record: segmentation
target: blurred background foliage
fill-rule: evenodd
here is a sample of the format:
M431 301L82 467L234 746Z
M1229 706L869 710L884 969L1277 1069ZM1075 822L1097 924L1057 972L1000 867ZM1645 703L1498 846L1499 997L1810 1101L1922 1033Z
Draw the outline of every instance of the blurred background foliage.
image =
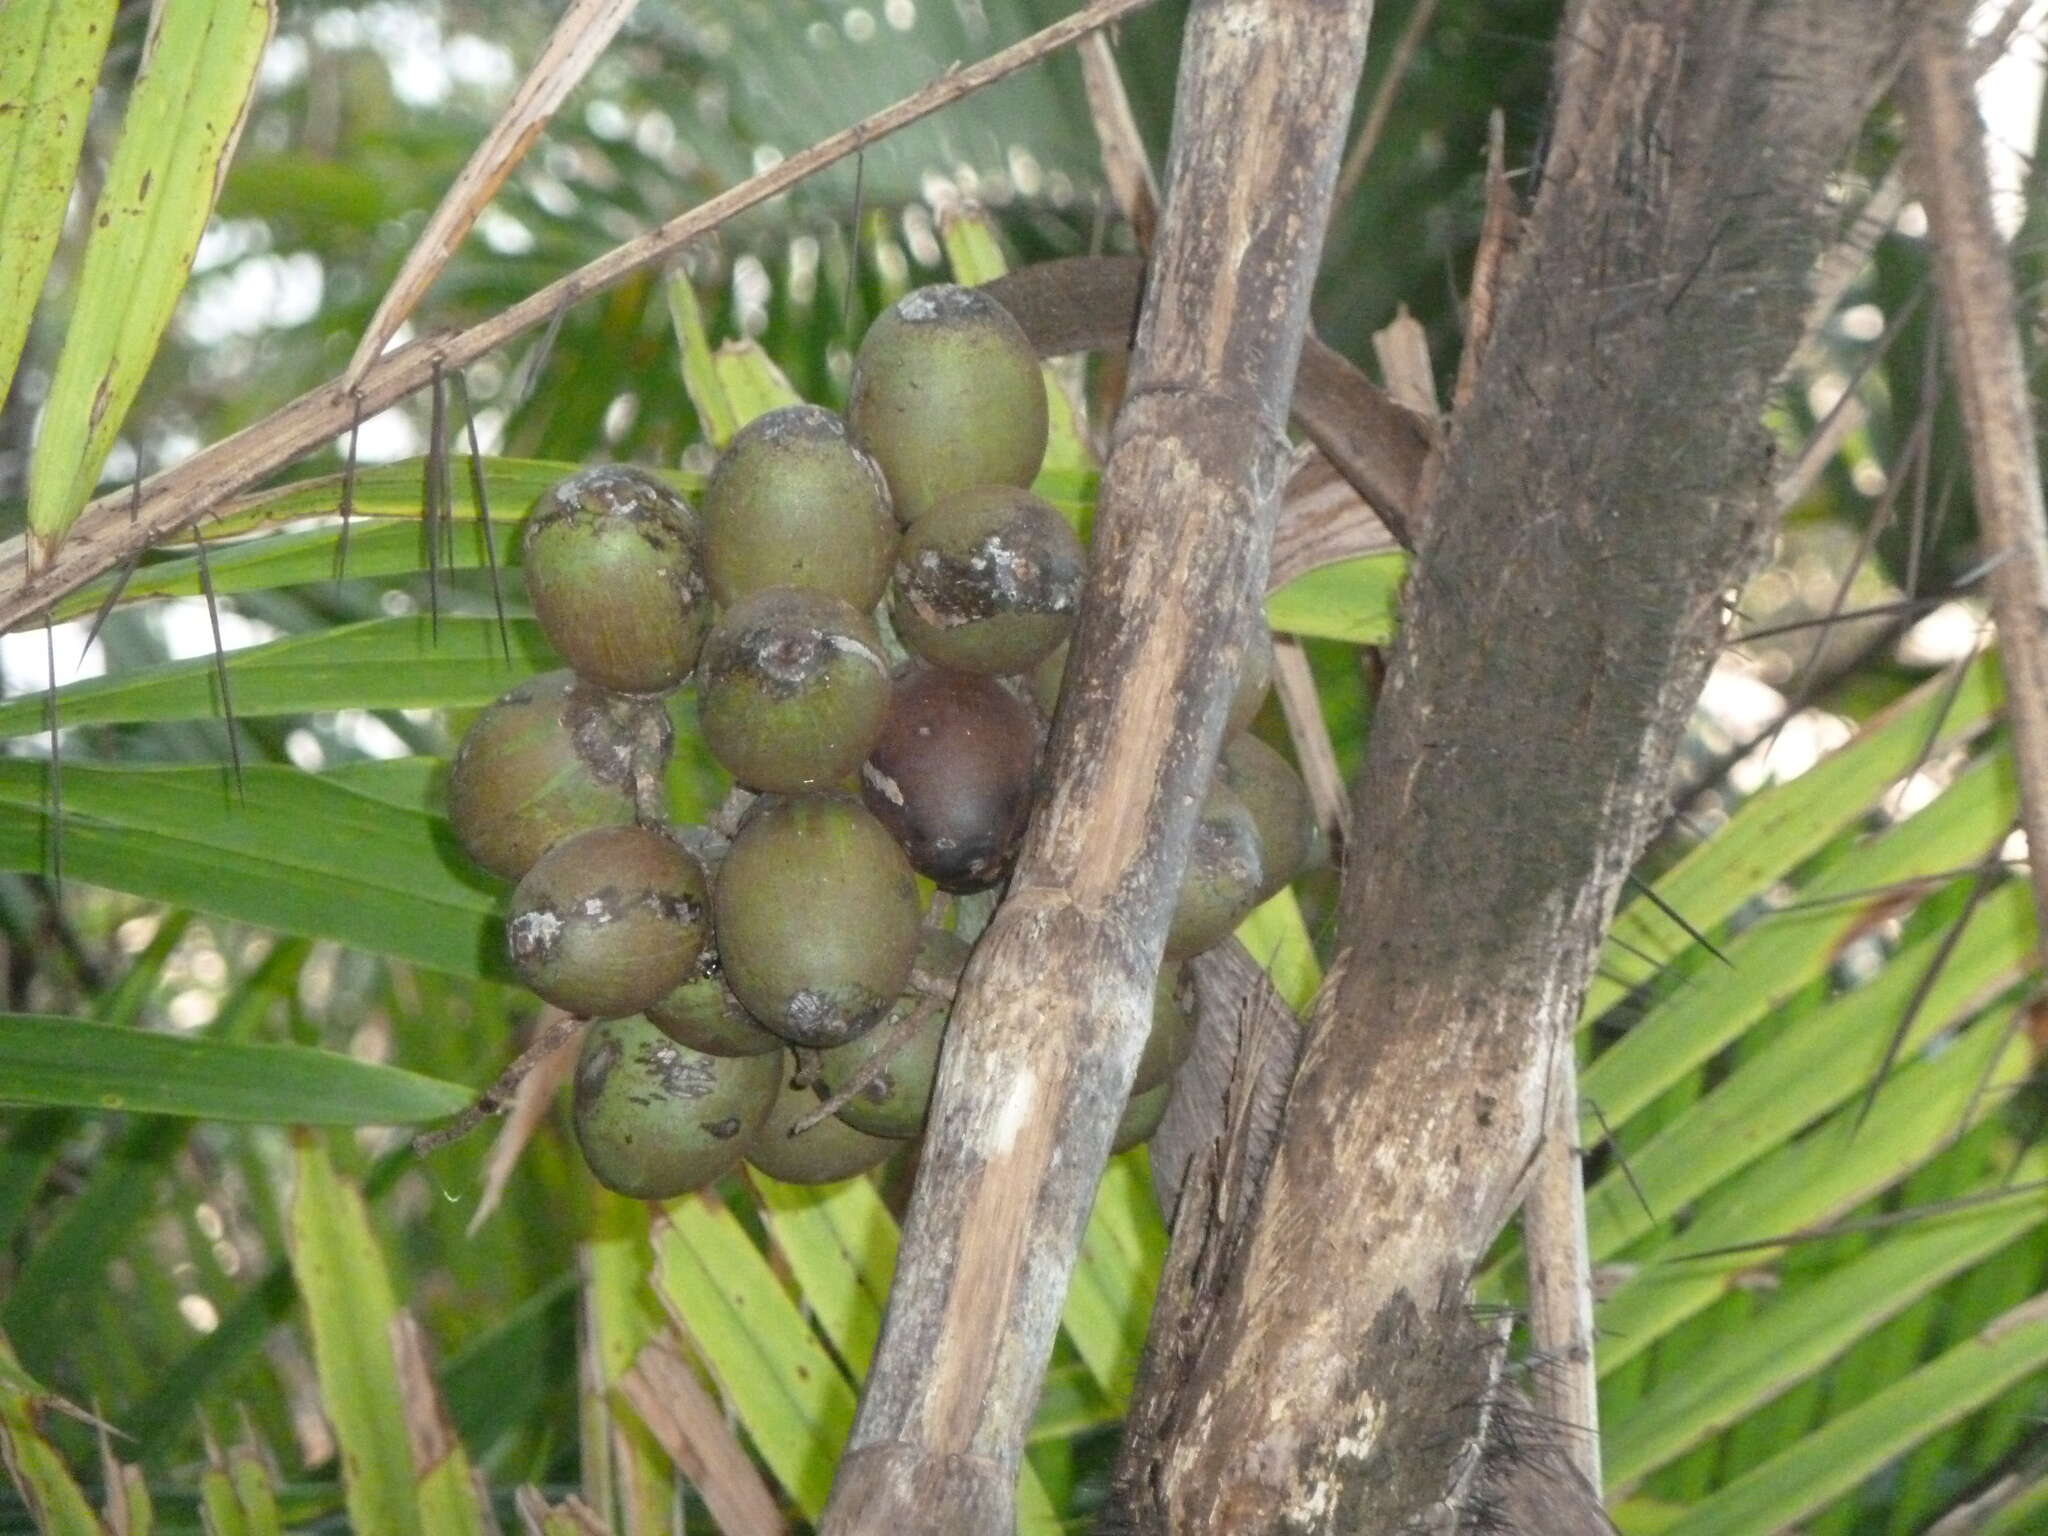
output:
M2001 1374L1959 1371L1985 1327L2048 1286L2036 1056L2047 1048L1991 671L1966 665L1986 639L1966 457L1936 342L1923 226L1909 207L1800 354L1776 409L1789 518L1700 706L1666 829L1616 927L1585 1030L1588 1172L1607 1340L1602 1390L1619 1518L1627 1532L2048 1530L2048 1345L2010 1323ZM161 1530L269 1529L249 1493L231 1526L212 1449L241 1444L293 1527L345 1529L337 1418L292 1224L321 1165L367 1194L372 1251L431 1338L447 1413L510 1526L514 1486L583 1493L623 1531L662 1530L680 1483L612 1387L635 1351L685 1311L704 1331L694 1351L790 1512L806 1513L843 1404L827 1394L790 1419L774 1342L739 1361L689 1256L754 1263L841 1393L860 1375L864 1310L835 1310L814 1224L846 1216L762 1187L656 1221L595 1196L557 1124L527 1143L491 1217L470 1230L492 1149L481 1136L417 1160L394 1131L324 1131L296 1147L274 1126L43 1107L0 1118L0 1325L29 1378L120 1427L113 1457L143 1469ZM471 1086L493 1078L533 1014L464 943L503 895L450 858L434 807L435 762L508 675L491 663L490 587L474 569L427 578L404 560L337 580L250 580L221 598L247 799L232 803L205 605L178 595L117 607L88 647L80 621L0 637L0 904L8 1009L231 1042L295 1042ZM540 0L283 0L249 120L177 317L107 467L104 490L177 461L336 375L421 226L558 17ZM1068 7L1053 0L643 0L422 307L417 328L460 327ZM1134 246L1107 197L1075 60L1062 56L960 103L727 226L679 267L714 342L754 340L804 397L837 405L866 320L904 288L944 275L943 220L984 209L1013 262ZM1314 311L1320 335L1374 372L1372 335L1405 308L1424 325L1440 379L1453 376L1480 213L1487 115L1502 112L1510 168L1540 158L1557 0L1385 0L1357 116L1390 90L1381 134L1334 219ZM712 454L683 382L669 282L645 274L569 309L556 326L467 371L479 442L492 461L629 459L702 473ZM1103 1202L1031 1458L1049 1510L1081 1529L1101 1495L1160 1240L1141 1180L1127 1168ZM18 532L38 415L74 301L84 216L118 135L150 8L121 5L63 243L0 425L0 532ZM1182 5L1168 0L1122 25L1117 54L1142 131L1163 164ZM1310 638L1321 718L1347 777L1362 761L1380 655ZM359 457L402 502L430 432L423 398L363 423ZM2012 198L2015 258L2035 331L2044 247L2029 110ZM57 885L41 710L54 653L74 879ZM1882 109L1834 194L1846 220L1897 163L1898 123ZM1304 932L1327 963L1335 881L1319 875L1260 934ZM388 817L389 837L303 830L328 793ZM100 1502L92 1431L49 1411L40 1426ZM2011 38L2018 99L2039 88L2040 41L2030 16ZM715 800L717 771L685 754L673 785L681 808ZM1896 1029L1906 1044L1865 1128L1858 1107ZM1706 1253L1846 1221L1821 1240ZM1487 1295L1516 1294L1510 1238ZM1962 1198L1961 1213L1857 1227ZM343 442L286 478L337 472ZM1274 703L1258 729L1285 747L1290 726ZM324 563L332 523L299 525ZM1977 1500L1984 1523L1940 1525ZM0 1495L0 1529L30 1526ZM547 664L522 629L521 666Z

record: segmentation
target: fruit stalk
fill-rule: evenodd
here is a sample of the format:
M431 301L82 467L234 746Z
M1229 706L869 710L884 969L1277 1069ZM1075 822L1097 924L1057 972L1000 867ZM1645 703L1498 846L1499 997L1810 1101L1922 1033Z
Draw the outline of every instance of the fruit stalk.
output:
M1172 909L1266 573L1272 523L1289 461L1285 423L1346 115L1363 57L1369 4L1203 2L1191 12L1184 48L1168 200L1134 355L1131 385L1104 476L1090 573L1048 760L1048 783L1009 892L969 966L943 1056L928 1136L882 1340L823 1529L828 1532L1008 1532L1016 1469L1090 1200L1136 1072Z

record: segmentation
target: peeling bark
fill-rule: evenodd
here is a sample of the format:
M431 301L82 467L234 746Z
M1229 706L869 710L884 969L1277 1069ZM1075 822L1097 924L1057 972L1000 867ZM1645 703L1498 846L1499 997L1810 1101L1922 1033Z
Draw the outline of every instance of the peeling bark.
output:
M884 1328L822 1530L972 1536L1009 1531L1016 1471L1092 1195L1148 1029L1151 994L1200 799L1212 771L1230 691L1264 584L1274 511L1291 459L1285 424L1348 106L1362 62L1369 5L1359 0L1198 0L1187 24L1168 191L1124 404L1104 474L1088 588L1047 759L1048 784L1007 895L967 968L947 1041Z
M1481 1488L1494 1356L1467 1305L1470 1273L1520 1198L1544 1123L1544 1107L1620 883L1657 817L1670 759L1719 638L1718 596L1751 569L1771 514L1765 398L1799 333L1806 278L1826 231L1819 198L1904 37L1911 0L1590 0L1575 8L1560 64L1559 122L1534 209L1507 269L1489 344L1443 461L1360 793L1342 915L1347 942L1311 1023L1271 1172L1190 1361L1133 1408L1161 1428L1122 1468L1128 1528L1174 1532L1392 1532L1470 1528Z

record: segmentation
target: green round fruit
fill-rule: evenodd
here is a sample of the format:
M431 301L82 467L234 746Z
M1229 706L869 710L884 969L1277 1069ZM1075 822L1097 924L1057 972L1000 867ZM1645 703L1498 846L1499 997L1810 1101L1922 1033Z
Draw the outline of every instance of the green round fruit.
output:
M1171 1097L1174 1082L1170 1078L1142 1093L1135 1094L1129 1099L1114 1134L1111 1155L1119 1154L1149 1140L1158 1130Z
M603 1019L638 1014L691 976L708 938L709 893L703 869L692 855L659 831L636 825L594 829L564 840L538 861L514 890L507 929L509 956L522 981L544 1000L580 1017Z
M870 1029L903 992L919 943L920 913L915 878L900 848L872 815L849 799L824 796L759 801L731 845L719 872L714 898L720 960L727 982L750 1014L791 1043L827 1050Z
M899 532L884 478L872 459L855 446L842 417L819 406L800 404L772 410L752 420L734 436L718 460L703 496L704 559L711 592L726 607L751 593L770 587L800 587L828 592L866 613L880 601L891 571Z
M594 1024L586 1033L574 1076L573 1121L577 1142L592 1173L606 1187L627 1197L652 1200L673 1198L710 1183L735 1169L750 1138L769 1112L776 1095L781 1057L722 1058L695 1052L675 1043L642 1017L627 1017Z
M786 1058L778 1058L785 1064L781 1087L766 1117L749 1138L744 1152L745 1160L762 1173L783 1183L813 1185L840 1182L879 1164L902 1145L896 1141L863 1134L835 1116L828 1116L796 1136L789 1134L797 1121L821 1108L822 1098L813 1088L796 1088L789 1080Z
M858 768L881 733L890 700L889 670L874 624L842 599L821 591L778 586L752 594L727 611L708 637L698 668L698 719L706 746L742 785L758 791L793 794L843 781Z
M1166 959L1181 960L1206 950L1229 935L1258 902L1263 876L1257 826L1244 802L1222 782L1213 783L1201 809L1165 946Z
M888 482L898 517L909 524L942 497L970 487L1000 484L1029 486L1041 466L1048 438L1048 404L1041 367L1020 325L997 301L977 289L938 284L908 293L870 326L854 362L847 416L854 440L879 464Z
M990 888L1006 875L1029 822L1040 731L1029 707L994 678L915 664L895 679L885 723L861 770L862 800L899 842L915 869L948 891L969 892Z
M1252 635L1244 650L1226 721L1225 738L1234 737L1247 729L1261 708L1271 689L1275 661L1272 633L1262 617L1254 622Z
M646 1010L646 1017L677 1043L714 1056L755 1056L784 1048L784 1042L750 1016L729 989L719 971L714 943L704 950L692 976Z
M859 1039L821 1054L819 1065L820 1080L827 1095L839 1093L912 1011L923 1010L923 1021L889 1056L885 1065L838 1110L839 1118L866 1135L901 1139L918 1136L925 1126L950 1009L949 1002L920 991L913 985L897 1002L883 1022ZM969 946L949 931L924 929L916 969L956 983L969 955Z
M1169 963L1163 970L1155 986L1151 1026L1134 1076L1133 1093L1143 1093L1168 1080L1186 1060L1192 1049L1194 1036L1192 1015L1180 1005L1176 996L1181 971L1178 963Z
M550 643L577 674L601 686L625 693L660 693L680 685L693 666L710 622L711 606L700 564L697 516L677 492L648 472L632 466L612 465L579 471L556 484L536 501L523 535L524 572L534 613Z
M635 813L635 777L659 778L671 752L673 736L667 713L658 702L615 694L582 682L567 670L537 676L513 688L478 714L454 756L448 780L448 810L453 829L467 856L486 870L516 882L556 842L592 827L630 823Z
M1244 802L1257 828L1263 874L1258 899L1263 902L1291 882L1306 865L1315 841L1316 823L1305 785L1300 776L1282 755L1253 735L1241 734L1226 743L1219 761L1218 776Z
M1069 637L1079 609L1086 561L1077 537L1058 511L1031 493L1011 486L982 486L955 493L931 508L906 534L896 565L896 591L891 614L904 645L934 663L971 672L1008 675L1029 669Z

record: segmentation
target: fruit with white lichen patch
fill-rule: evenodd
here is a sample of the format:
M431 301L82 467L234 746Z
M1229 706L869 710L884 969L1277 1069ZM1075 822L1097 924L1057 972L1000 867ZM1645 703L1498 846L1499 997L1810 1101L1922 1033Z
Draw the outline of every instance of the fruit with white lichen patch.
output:
M777 586L746 596L723 616L707 640L698 669L699 721L706 746L741 784L758 791L792 794L835 784L853 774L880 734L890 701L889 671L874 624L842 599L820 591Z
M612 465L583 470L560 481L537 500L523 533L523 567L534 613L549 641L578 675L601 686L625 693L662 693L681 684L694 664L712 615L708 589L700 564L698 516L675 490L651 473L633 466Z
M524 983L545 1000L577 1016L602 1019L639 1013L690 977L708 938L709 892L704 871L695 858L662 832L637 825L594 829L561 842L538 861L514 890L506 931L511 962Z
M566 670L537 676L515 687L481 711L465 735L451 765L447 786L450 823L466 854L481 867L508 880L519 880L552 845L575 833L604 825L622 825L634 819L636 782L659 778L672 750L672 727L659 701L615 694L580 681Z
M586 1033L573 1078L573 1124L577 1142L592 1173L609 1189L634 1199L669 1199L706 1185L737 1168L749 1140L770 1112L779 1084L780 1056L714 1057L680 1046L642 1017L633 1016L594 1024Z
M1029 486L1041 466L1048 439L1049 411L1041 366L1023 330L999 302L978 289L942 284L913 290L872 323L855 358L847 415L855 440L880 465L890 487L898 517L913 523L941 498L969 487L995 485Z
M915 878L900 848L870 813L849 798L818 795L760 801L740 829L719 870L713 898L720 959L727 982L748 1012L790 1043L827 1049L863 1034L895 1003L909 977L918 942L920 914Z
M897 560L892 618L906 647L936 664L973 672L1007 674L1025 672L1068 638L1078 614L1086 562L1078 537L1057 510L1027 491L1007 486L980 486L953 494L932 507L907 531Z
M792 586L825 591L866 612L880 600L889 578L899 531L881 469L855 444L842 418L815 405L799 404L771 410L741 428L718 459L702 500L705 568L713 596L722 605L732 605L749 594L769 587Z

